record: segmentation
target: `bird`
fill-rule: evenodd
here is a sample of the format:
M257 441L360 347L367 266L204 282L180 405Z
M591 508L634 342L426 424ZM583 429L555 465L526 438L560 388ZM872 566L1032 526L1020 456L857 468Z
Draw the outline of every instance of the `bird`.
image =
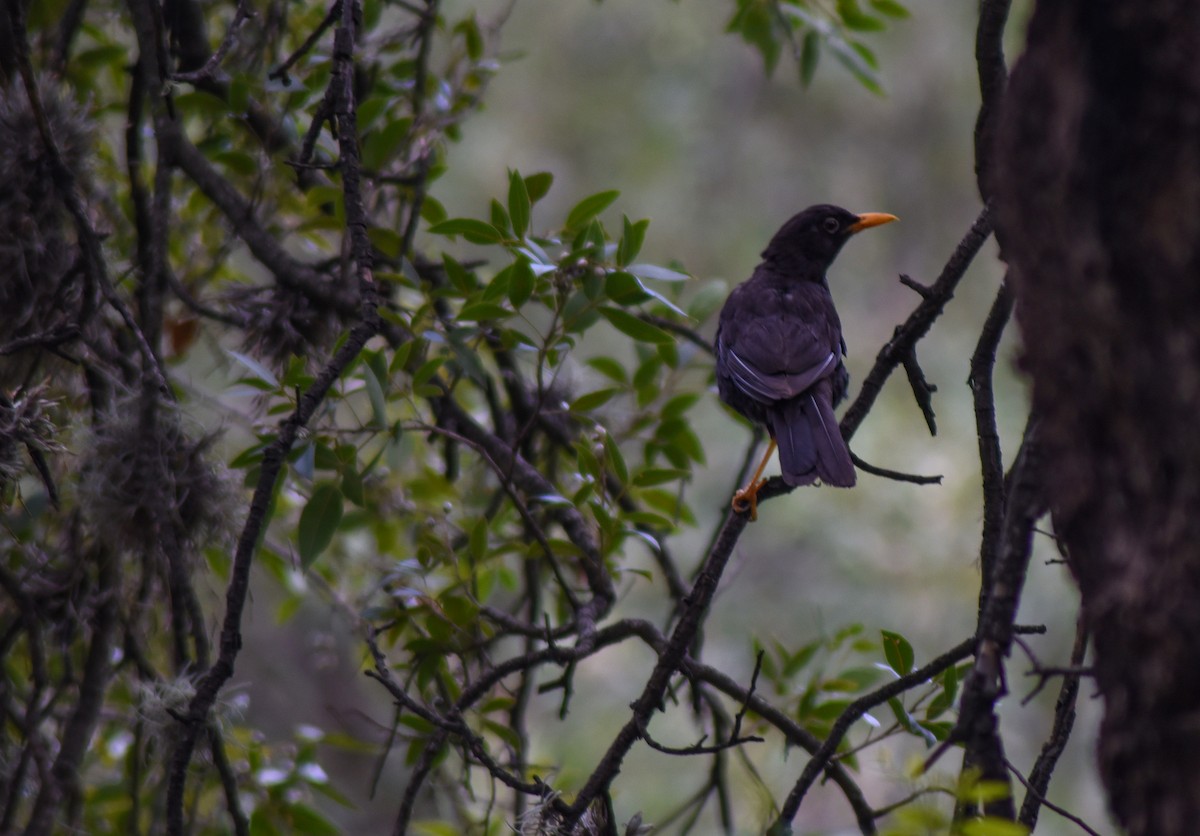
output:
M783 481L792 487L819 483L848 488L856 483L856 470L832 409L845 397L850 377L842 360L847 350L826 274L845 242L859 231L899 220L895 215L877 212L855 214L837 206L822 204L807 208L790 218L771 239L752 275L732 291L721 311L715 343L716 379L721 400L753 423L765 426L770 436L770 445L748 484L733 495L732 508L757 520L757 493L767 481L761 476L774 451L778 449Z

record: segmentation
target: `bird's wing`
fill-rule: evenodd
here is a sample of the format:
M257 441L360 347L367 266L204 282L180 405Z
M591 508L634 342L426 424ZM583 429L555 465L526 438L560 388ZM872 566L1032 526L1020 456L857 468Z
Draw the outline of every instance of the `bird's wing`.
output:
M807 390L819 380L832 374L838 363L837 353L807 328L798 328L782 319L768 319L740 329L735 342L722 337L718 339L717 351L735 385L749 397L761 403L768 404L794 397Z

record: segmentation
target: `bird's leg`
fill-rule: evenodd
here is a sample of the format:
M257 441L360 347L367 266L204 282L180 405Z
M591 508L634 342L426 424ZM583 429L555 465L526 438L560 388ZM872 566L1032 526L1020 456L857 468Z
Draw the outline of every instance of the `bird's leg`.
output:
M759 491L766 482L761 476L767 464L777 447L775 439L771 438L769 445L753 476L745 487L735 492L731 504L734 511L740 513L748 511L751 521L755 521L757 517L757 496Z

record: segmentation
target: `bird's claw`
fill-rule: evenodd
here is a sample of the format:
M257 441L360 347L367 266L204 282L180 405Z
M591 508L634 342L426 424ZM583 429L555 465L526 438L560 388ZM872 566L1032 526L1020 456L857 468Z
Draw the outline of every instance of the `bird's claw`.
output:
M735 512L741 514L748 513L750 522L757 521L757 498L759 490L765 485L767 479L760 479L735 492L730 505Z

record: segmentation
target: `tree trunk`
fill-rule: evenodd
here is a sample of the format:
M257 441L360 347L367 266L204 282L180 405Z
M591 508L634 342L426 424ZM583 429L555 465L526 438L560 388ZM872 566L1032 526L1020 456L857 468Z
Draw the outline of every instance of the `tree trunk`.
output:
M1002 110L994 184L999 241L1009 264L1025 346L1023 364L1032 379L1035 408L1042 417L1048 496L1083 596L1085 617L1095 639L1095 668L1106 709L1098 752L1113 812L1132 836L1194 834L1200 821L1200 412L1200 60L1200 5L1191 0L1041 0L1030 23L1026 53L1015 68Z

